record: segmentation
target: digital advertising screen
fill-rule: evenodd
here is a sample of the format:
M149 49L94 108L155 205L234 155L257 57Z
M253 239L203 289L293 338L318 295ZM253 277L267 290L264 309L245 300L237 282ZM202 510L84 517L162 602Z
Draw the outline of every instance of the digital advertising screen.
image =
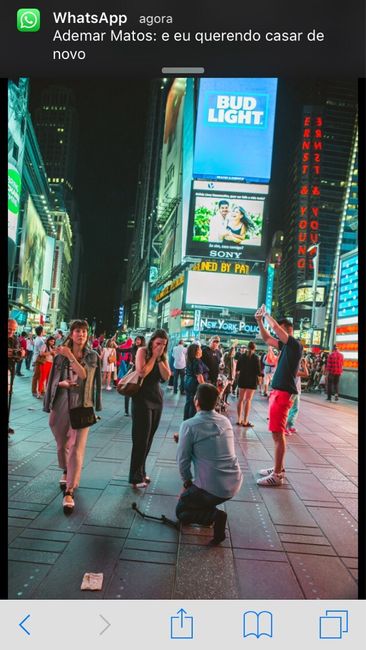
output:
M222 307L236 309L243 311L250 310L257 310L259 303L259 293L261 276L255 275L237 276L233 274L224 274L209 272L204 273L192 271L188 271L186 283L186 306L195 307L211 307L217 309L221 309Z
M199 93L194 160L194 177L227 180L268 183L271 176L271 169L277 86L277 78L219 78L217 79L201 79Z
M184 107L184 100L186 85L186 78L178 78L173 81L167 97L161 159L159 198L160 211L164 210L167 201L177 196L178 191L181 165L182 141L182 126Z
M249 257L254 252L256 259L263 243L262 239L266 194L258 192L259 185L253 186L248 185L246 190L238 191L234 183L220 183L218 188L212 182L212 187L205 189L197 189L198 183L194 183L191 201L190 223L188 227L186 253L191 256L241 260Z
M37 211L30 196L29 195L25 213L20 254L20 280L21 286L18 299L33 308L41 312L44 266L46 253L46 234Z
M338 350L343 354L344 360L344 368L351 370L358 370L358 364L359 349L358 342L358 332L359 328L358 321L358 252L356 251L342 256L340 260L339 279L339 291L337 308L336 335L335 340Z

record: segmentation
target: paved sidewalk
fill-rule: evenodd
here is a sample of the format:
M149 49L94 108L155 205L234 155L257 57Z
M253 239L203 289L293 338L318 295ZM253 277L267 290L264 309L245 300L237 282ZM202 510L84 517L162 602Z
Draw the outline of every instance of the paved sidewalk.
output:
M272 465L273 448L271 435L267 430L267 399L255 396L251 417L255 429L235 427L237 455L244 472L244 482L239 495L222 506L228 513L228 535L221 547L209 548L206 543L212 536L211 529L187 527L180 532L161 524L141 519L130 507L133 501L150 514L175 518L174 511L181 485L175 461L176 447L171 435L179 428L185 399L165 389L165 407L148 462L148 473L153 479L146 491L134 491L127 482L131 445L130 437L131 419L124 416L123 399L115 392L103 392L104 407L101 421L90 430L84 469L74 512L69 518L63 514L55 445L41 402L32 397L29 376L15 380L11 424L17 433L9 439L9 598L68 599L351 599L357 598L357 404L346 400L328 404L322 395L303 394L298 422L299 432L288 439L287 480L280 488L259 488L256 484L257 470ZM104 572L103 590L99 592L80 591L83 574L87 572ZM234 400L229 415L236 422Z

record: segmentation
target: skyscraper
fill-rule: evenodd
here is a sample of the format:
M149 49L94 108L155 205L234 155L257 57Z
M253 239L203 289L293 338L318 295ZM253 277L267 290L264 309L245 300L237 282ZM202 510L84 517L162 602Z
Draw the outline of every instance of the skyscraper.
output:
M305 318L312 320L314 268L314 256L318 254L317 288L316 305L325 307L331 297L332 283L335 272L335 261L340 251L339 238L354 143L357 111L356 82L316 82L310 87L309 98L313 103L304 106L297 145L288 185L289 200L285 232L283 261L281 267L280 300L279 310L285 314L293 316L296 325ZM327 345L327 332L324 331L322 343ZM319 330L324 329L324 323L318 323Z
M74 183L78 134L78 119L73 91L61 86L51 85L44 90L41 97L41 106L35 110L35 125L50 184L61 184L65 190L72 191Z
M72 251L72 258L68 259L68 255L64 251L60 257L65 261L67 271L63 281L65 290L61 297L62 306L58 307L58 298L53 294L51 301L54 316L58 308L62 311L62 317L67 320L78 313L82 283L82 278L79 270L82 245L80 234L80 221L73 191L74 187L78 140L78 115L75 106L75 98L72 89L57 85L51 85L43 90L41 97L41 104L35 111L35 122L37 134L44 160L49 184L56 200L56 218L61 239L64 240L64 233L67 233L65 249ZM71 292L71 275L73 279L73 287ZM64 218L60 217L64 211Z

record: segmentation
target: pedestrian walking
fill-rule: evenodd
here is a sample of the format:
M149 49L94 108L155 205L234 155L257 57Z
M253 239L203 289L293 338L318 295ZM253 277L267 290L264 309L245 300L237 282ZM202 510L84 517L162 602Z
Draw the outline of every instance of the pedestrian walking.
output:
M8 319L8 434L14 434L14 430L9 424L11 405L15 375L15 370L17 362L25 356L25 352L21 347L16 334L18 323L13 319Z
M298 431L295 425L299 412L300 405L301 385L301 378L309 378L309 373L306 360L305 358L302 358L300 362L300 367L295 380L298 393L294 396L292 405L289 412L287 421L286 430L286 435L290 435Z
M26 368L29 372L31 365L31 363L33 355L34 343L33 335L30 331L29 333L26 340L26 355L25 362Z
M236 373L235 347L231 347L223 356L223 360L224 366L223 371L223 375L225 375L227 382L223 395L224 402L228 405L228 397L232 390L232 387L235 379Z
M259 486L275 487L283 484L285 470L284 463L286 448L286 441L285 437L287 417L293 401L293 396L297 394L296 379L303 348L300 342L294 338L292 322L285 318L277 321L267 313L263 304L256 312L255 317L258 323L261 336L264 342L280 350L280 354L277 366L272 382L272 389L269 400L269 426L274 442L274 468L264 469L259 472L263 478L256 480ZM278 338L273 337L264 326L263 321L264 316L267 321L268 327L272 329Z
M237 396L237 398L239 394L238 385L237 387L238 381L238 374L236 371L236 366L239 359L241 355L245 353L246 349L247 349L245 345L241 345L234 355L235 367L235 375L234 380L232 386L232 394Z
M266 355L267 354L263 351L259 357L260 361L260 369L261 369L258 381L258 389L260 394L262 394L263 387L265 366L264 365L264 359Z
M59 347L60 346L63 344L64 335L62 330L61 329L57 329L54 334L55 344L55 348Z
M196 343L192 343L187 350L187 362L185 380L184 384L186 397L186 402L184 408L184 415L183 419L186 420L194 416L196 412L196 408L194 402L194 398L198 385L205 383L208 378L208 369L202 360L202 350L200 345Z
M339 384L340 378L343 372L343 367L344 357L339 351L336 344L333 347L333 351L329 355L326 363L325 372L327 379L327 401L331 401L332 395L334 395L337 402L339 398Z
M168 381L167 390L172 390L173 392L174 384L174 372L172 372L170 377ZM168 352L169 365L172 370L174 366L173 348L173 346L170 350L169 354Z
M218 397L218 391L216 387L210 384L204 383L198 386L195 398L195 406L197 413L191 418L184 421L180 426L177 460L184 489L180 496L176 509L177 518L184 524L214 525L213 538L208 545L216 545L225 540L225 529L227 514L216 506L232 498L240 489L243 477L235 451L234 435L232 425L227 417L216 412L215 408ZM192 463L194 470L194 477L192 473Z
M130 336L124 343L120 344L117 348L117 352L120 352L119 364L117 376L117 379L121 379L128 371L131 359L131 354L130 354L133 344L133 340Z
M139 348L146 346L145 336L136 336L133 344L131 348L127 350L130 356L130 362L128 370L135 369L135 365L136 355ZM125 395L124 405L125 409L125 416L129 416L129 404L131 398L127 395Z
M38 362L38 358L40 351L44 344L44 340L43 335L44 328L41 326L37 326L35 329L36 336L34 341L33 358L32 356L33 375L31 385L32 395L37 398L39 393L38 387L38 383L40 378L40 363Z
M207 366L209 370L209 374L208 381L216 386L218 377L222 354L219 348L220 342L219 336L215 336L210 339L209 345L202 346L202 359L203 363Z
M60 481L60 488L66 489L63 501L64 513L71 513L75 507L74 492L79 485L90 424L77 428L72 428L70 417L70 409L78 409L84 415L87 409L89 414L92 409L101 410L101 373L100 360L97 354L86 345L88 334L88 323L84 320L74 320L70 326L70 333L63 346L58 347L47 385L43 410L50 414L49 424L56 441L59 466L63 472Z
M160 421L163 405L163 398L160 383L168 380L171 374L167 358L168 334L162 329L158 329L152 334L147 346L141 346L137 351L135 363L136 371L143 378L143 382L138 392L132 399L132 450L129 477L129 481L134 488L145 488L150 480L146 473L146 460L156 431Z
M237 406L237 424L246 427L254 427L253 423L249 421L249 417L253 396L259 380L261 370L259 356L255 353L256 347L254 342L250 340L247 351L238 359L236 370L239 374L238 380L239 396ZM242 418L242 411L243 415L244 421Z
M115 366L117 358L116 355L116 343L111 339L106 340L106 346L102 350L102 383L102 388L106 387L107 392L112 390L111 379L115 370Z
M264 398L269 396L269 390L271 383L275 370L277 363L277 358L274 354L274 351L270 345L267 352L263 358L264 374L262 382L262 390L261 394Z
M178 379L180 384L180 392L183 396L184 392L184 381L186 365L186 359L187 351L184 345L184 341L180 340L177 346L174 346L172 351L173 363L174 380L173 387L174 394L177 394L178 390Z
M20 346L23 351L24 349L24 355L17 361L16 368L16 375L19 376L24 376L22 372L21 373L22 364L27 352L27 345L26 340L27 334L24 330L22 332L18 338L18 341Z
M56 341L54 336L49 336L46 340L39 354L38 359L40 363L40 378L38 384L38 397L42 398L45 392L45 386L46 386L56 352L56 348L55 347Z

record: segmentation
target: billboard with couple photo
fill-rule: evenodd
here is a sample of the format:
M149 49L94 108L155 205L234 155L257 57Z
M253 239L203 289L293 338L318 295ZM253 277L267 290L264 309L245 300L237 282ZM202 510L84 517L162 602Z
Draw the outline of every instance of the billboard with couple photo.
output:
M216 190L194 190L192 194L190 225L188 229L187 246L187 254L201 257L241 259L246 259L251 252L257 259L259 250L263 244L262 237L265 201L266 195L258 192L240 192Z

